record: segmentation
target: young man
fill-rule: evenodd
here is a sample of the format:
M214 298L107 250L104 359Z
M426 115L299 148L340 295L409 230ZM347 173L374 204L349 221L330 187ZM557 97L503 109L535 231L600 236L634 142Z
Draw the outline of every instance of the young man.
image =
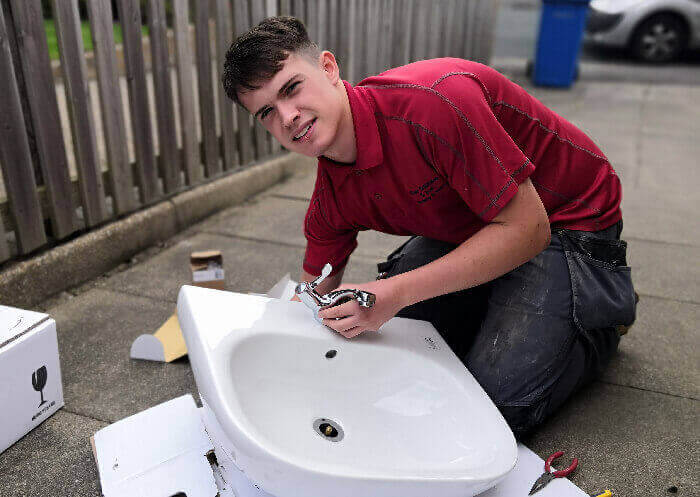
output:
M635 301L621 233L621 183L604 155L585 134L490 67L458 58L419 61L369 78L354 87L341 79L334 55L312 44L302 23L293 17L268 18L235 41L226 56L222 81L228 96L246 108L286 149L318 158L317 180L303 227L308 242L301 279L314 280L328 261L334 270L319 287L321 294L339 286L347 260L357 245L357 232L368 229L413 237L379 265L380 278L373 282L340 286L366 290L376 295L376 305L365 310L353 301L320 312L325 324L349 338L374 330L396 315L431 321L503 413L516 435L521 437L604 369L617 347L620 327L634 321Z

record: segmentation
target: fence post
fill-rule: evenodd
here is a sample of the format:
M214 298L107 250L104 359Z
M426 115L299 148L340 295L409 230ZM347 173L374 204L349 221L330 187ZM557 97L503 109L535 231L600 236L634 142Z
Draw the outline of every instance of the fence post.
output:
M27 139L29 144L33 170L36 179L39 185L43 183L42 173L39 167L39 161L37 155L37 148L35 144L35 139L34 124L30 113L29 100L27 94L26 84L19 48L21 35L17 31L17 21L15 18L15 9L10 0L0 0L0 2L5 10L6 30L12 62L14 66L14 73L20 98L22 113L25 117L25 124Z
M141 14L139 0L117 0L117 9L122 28L125 66L128 89L131 126L137 169L137 182L139 186L140 201L144 204L148 204L155 200L159 195L158 175L157 171L152 130L142 45L141 22Z
M101 111L108 159L111 190L115 214L122 214L134 210L137 206L134 190L132 171L129 161L121 94L119 86L113 30L113 15L110 2L103 2L99 0L88 0L88 7L100 98Z
M75 206L72 200L72 191L68 164L56 94L42 14L39 3L20 0L11 0L11 7L18 38L18 51L30 114L24 114L28 127L33 129L36 149L47 195L47 205L53 235L59 239L65 238L77 229L75 221ZM20 68L15 62L15 70L19 72ZM30 140L30 150L33 145Z
M238 146L240 161L242 165L246 165L254 160L254 140L253 129L251 126L251 117L247 111L241 106L236 106L236 114L238 129ZM248 4L247 0L235 0L233 5L234 27L235 36L240 36L249 29L248 12Z
M271 145L269 141L269 136L267 131L259 120L254 120L255 128L256 151L258 162L270 153ZM250 6L249 10L251 18L251 22L248 27L254 27L265 19L264 5L261 0L250 0Z
M36 188L35 180L20 100L20 96L15 75L3 11L0 6L0 107L2 111L0 115L0 161L4 165L2 170L15 222L15 233L20 253L26 253L44 244L46 241ZM6 253L6 248L0 248L0 252ZM5 243L4 236L0 246Z
M181 120L181 133L186 180L188 185L196 185L201 181L203 176L200 161L200 150L196 127L193 84L192 72L193 66L190 46L189 9L187 0L173 0L173 16L175 47L175 54L177 70L180 112Z
M223 0L216 0L216 62L218 79L215 83L217 90L219 108L221 132L221 141L223 144L223 162L225 170L233 168L235 163L235 140L233 118L233 108L232 103L226 95L221 82L221 76L226 53L231 43L232 30L230 6L230 2Z
M497 13L500 6L500 0L491 0L489 1L480 1L478 7L478 20L477 39L476 46L478 51L476 55L475 60L487 65L491 57L493 45L493 32L495 28Z
M167 29L165 13L165 0L150 0L148 4L148 21L150 33L152 67L158 130L160 168L162 172L164 191L170 193L179 189L181 185L180 166L180 158L177 152L177 145L173 99L167 37Z
M102 175L99 167L93 116L91 112L86 67L77 1L73 0L52 0L54 16L66 91L70 116L77 168L79 173L79 182L85 221L88 227L102 223L108 216L104 192Z
M2 219L0 217L0 263L4 262L10 258L10 254L3 225Z

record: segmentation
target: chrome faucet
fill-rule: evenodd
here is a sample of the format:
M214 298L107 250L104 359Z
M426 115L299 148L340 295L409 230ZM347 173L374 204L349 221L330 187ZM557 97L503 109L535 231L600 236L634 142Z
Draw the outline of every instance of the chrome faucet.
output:
M353 299L357 300L360 306L366 308L371 308L374 304L376 300L376 296L372 293L361 290L351 289L335 290L323 295L318 294L315 289L332 271L332 265L326 264L323 268L320 276L311 282L300 282L295 289L295 293L299 298L313 313L316 320L322 324L322 320L317 314L322 307L339 305Z

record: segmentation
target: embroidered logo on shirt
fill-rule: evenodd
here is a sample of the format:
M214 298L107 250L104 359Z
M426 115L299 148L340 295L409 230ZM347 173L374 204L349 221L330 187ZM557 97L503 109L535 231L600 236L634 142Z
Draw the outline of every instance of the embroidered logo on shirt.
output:
M432 200L433 196L444 188L445 184L441 177L436 176L431 179L417 188L408 192L414 197L418 204Z

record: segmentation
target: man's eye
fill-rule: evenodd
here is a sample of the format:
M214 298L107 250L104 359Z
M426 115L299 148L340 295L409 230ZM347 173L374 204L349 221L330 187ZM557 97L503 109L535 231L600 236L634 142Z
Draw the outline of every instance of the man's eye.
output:
M260 118L261 120L265 119L267 115L271 112L271 108L267 108L260 114Z
M296 82L287 87L286 94L291 94L294 90L300 83L301 82Z

